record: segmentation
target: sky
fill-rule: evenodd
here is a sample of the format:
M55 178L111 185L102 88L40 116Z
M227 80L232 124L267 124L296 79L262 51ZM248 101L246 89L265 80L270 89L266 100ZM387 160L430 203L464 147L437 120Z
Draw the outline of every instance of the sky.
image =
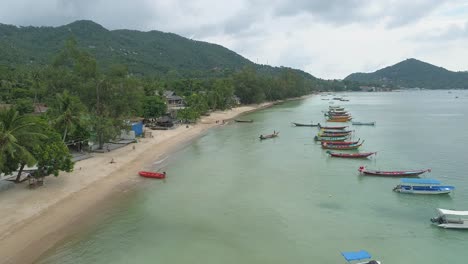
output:
M0 23L22 26L59 26L83 19L92 20L109 29L132 29L145 31L156 30L175 33L188 38L220 44L238 53L256 63L299 68L317 77L328 79L341 79L354 72L371 72L409 58L416 58L455 71L468 71L468 0L282 0L68 0L0 0Z

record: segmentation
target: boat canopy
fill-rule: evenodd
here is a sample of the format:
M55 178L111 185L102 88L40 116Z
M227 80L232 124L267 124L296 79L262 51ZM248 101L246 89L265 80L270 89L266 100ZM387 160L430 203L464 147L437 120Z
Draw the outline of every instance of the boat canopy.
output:
M438 211L440 215L446 215L463 216L468 216L468 211L463 211L449 210L445 209L437 208L437 212Z
M353 252L341 252L341 253L345 259L349 262L349 261L353 261L365 259L370 259L371 257L371 256L368 252L364 250L359 250L361 251Z
M440 181L433 179L419 179L407 178L403 178L402 180L401 178L401 183L410 184L419 184L436 185L440 185L441 183Z

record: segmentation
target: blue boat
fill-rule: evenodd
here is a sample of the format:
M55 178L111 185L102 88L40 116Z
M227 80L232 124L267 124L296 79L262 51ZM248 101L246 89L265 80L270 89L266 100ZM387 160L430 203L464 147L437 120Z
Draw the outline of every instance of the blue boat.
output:
M353 252L340 252L348 263L352 263L353 261L357 261L371 259L372 257L368 252L364 250L359 250L361 251ZM368 261L357 263L355 264L381 264L381 261L371 260L369 261Z
M396 186L393 190L397 192L403 193L418 194L448 194L456 188L453 186L443 186L440 181L433 179L422 179L406 178L402 178L400 184Z

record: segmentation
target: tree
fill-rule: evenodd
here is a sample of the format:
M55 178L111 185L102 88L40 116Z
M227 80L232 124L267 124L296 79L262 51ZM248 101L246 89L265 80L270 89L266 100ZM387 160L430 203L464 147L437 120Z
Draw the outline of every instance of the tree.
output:
M165 102L161 97L157 96L148 96L144 98L143 103L143 117L148 118L154 118L159 117L163 115L167 112L167 106Z
M73 132L73 129L80 124L82 114L84 113L85 109L78 97L71 96L67 90L62 93L56 95L56 98L53 102L47 114L52 121L55 128L62 133L62 140L65 142L68 133Z
M40 139L47 138L41 131L42 129L32 118L34 117L20 116L18 112L14 109L10 109L5 111L6 110L0 112L0 173L8 174L17 169L19 164L31 166L36 163L36 159L30 150L34 145L39 144ZM16 180L17 182L19 179L20 173Z
M68 148L62 140L59 134L49 128L46 132L47 138L41 140L40 144L35 144L32 150L32 154L36 157L37 163L37 170L34 174L35 177L42 177L50 175L58 176L60 171L72 172L73 166L72 157L69 152Z
M17 110L20 115L28 114L34 112L34 108L33 101L29 98L25 98L23 99L18 99L16 100L14 108Z

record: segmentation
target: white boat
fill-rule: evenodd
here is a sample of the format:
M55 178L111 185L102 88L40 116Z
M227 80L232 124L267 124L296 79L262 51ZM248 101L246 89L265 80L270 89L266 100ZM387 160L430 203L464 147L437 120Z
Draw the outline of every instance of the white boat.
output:
M443 228L458 229L468 229L468 211L459 211L444 209L437 208L438 216L433 218L431 218L431 223L432 222L438 226Z
M357 261L371 259L372 257L368 252L364 250L359 250L361 251L353 252L341 252L342 255L348 263L363 264L381 264L381 261L371 260L363 262L356 263L355 261Z
M375 121L373 122L352 122L352 125L366 125L373 126L377 123Z
M456 188L453 186L443 186L440 181L433 179L422 179L406 178L402 178L400 184L393 188L393 191L401 193L420 194L448 194Z

